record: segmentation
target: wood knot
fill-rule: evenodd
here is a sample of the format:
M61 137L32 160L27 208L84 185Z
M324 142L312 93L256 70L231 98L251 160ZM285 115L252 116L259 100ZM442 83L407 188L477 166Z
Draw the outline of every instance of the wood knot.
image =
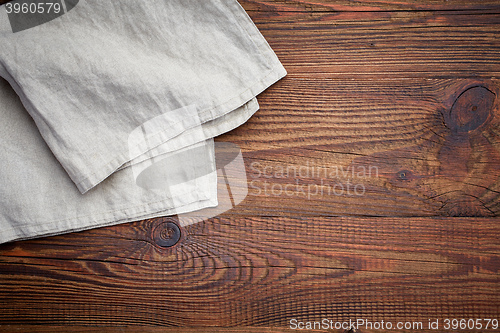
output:
M181 231L179 227L176 223L172 222L165 222L160 224L154 229L153 234L153 238L156 244L162 247L171 247L178 243L181 237Z
M407 170L404 170L397 172L397 176L396 174L397 180L402 181L408 181L412 180L413 176L413 174L411 171Z
M466 90L457 98L452 107L446 120L448 126L455 132L461 133L473 131L480 127L484 124L488 123L491 117L496 96L492 91L482 86L475 86Z

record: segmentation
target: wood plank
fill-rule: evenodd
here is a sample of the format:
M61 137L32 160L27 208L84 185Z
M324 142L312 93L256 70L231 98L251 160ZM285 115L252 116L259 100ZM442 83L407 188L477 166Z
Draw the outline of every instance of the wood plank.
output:
M247 0L238 0L247 11L278 12L282 13L287 12L308 12L329 11L336 12L355 11L359 12L364 11L414 11L467 10L479 10L500 11L500 4L495 0L449 0L445 1L429 0L402 0L398 1L382 0L358 0L356 1L344 0Z
M200 333L200 328L162 328L146 326L126 327L118 327L120 328L98 326L100 327L78 326L71 326L70 328L72 333L92 333L90 332L101 333L105 332L108 333ZM36 333L64 333L68 332L69 326L48 326L26 325L6 325L4 326L0 326L0 332L3 333L25 332ZM249 327L239 328L215 328L203 327L203 333L274 333L293 332L297 332L295 330L280 328L267 328L261 327L253 328ZM326 332L323 330L309 330L307 331L313 333L318 332Z
M500 212L499 196L500 190L500 129L498 99L500 84L498 80L470 79L422 79L418 78L365 80L301 78L292 75L273 87L259 99L261 110L245 125L218 139L238 144L242 148L249 188L248 198L224 216L318 216L339 216L352 215L375 216L498 216ZM476 129L466 133L458 131L449 114L469 113L467 107L455 102L462 101L472 109L475 105L483 105L473 113L486 112L488 120Z
M216 219L183 228L183 241L170 248L163 248L154 243L151 231L166 220L152 220L37 240L0 245L0 280L1 324L109 325L222 326L265 326L286 328L292 318L345 320L354 317L376 320L426 320L430 318L465 318L498 317L500 250L500 225L497 219L445 218L268 218Z
M499 186L499 53L500 3L495 0L449 1L423 0L379 1L241 0L289 72L289 76L258 98L262 108L247 124L218 139L239 144L243 151L248 179L254 186L243 203L214 219L182 228L181 242L170 248L160 247L153 231L171 219L163 218L30 241L0 245L0 332L23 331L43 332L74 331L173 331L191 332L177 326L195 326L209 332L285 332L292 317L307 321L327 318L338 321L359 318L376 321L423 321L448 318L499 318L500 219ZM350 180L362 183L367 190L362 196L314 194L306 200L299 192L265 195L254 188L292 185L298 178L302 185L322 186ZM362 177L345 174L322 176L320 172L352 169L372 165L379 167L377 177ZM262 172L288 166L306 172L307 176L268 177ZM73 325L148 325L125 328L79 327ZM255 328L207 329L212 326L259 326ZM447 216L486 216L482 218L452 218ZM172 329L151 327L161 325Z
M499 196L499 164L498 107L499 80L495 77L500 70L499 15L479 15L435 12L306 14L298 12L288 13L280 12L275 16L258 13L250 13L289 71L289 76L260 96L261 110L245 125L218 139L239 144L245 157L250 193L245 201L224 216L315 216L319 215L334 216L356 215L369 216L498 216L500 211ZM490 93L491 103L484 110L488 118L484 125L467 134L456 132L448 116L461 94L476 86ZM345 173L372 168L378 171L375 176L359 177ZM361 187L363 196L346 194L350 182ZM479 94L467 103L480 104L484 95ZM302 168L307 177L295 177ZM279 172L284 169L293 171L283 176Z
M500 24L500 15L496 13L484 14L437 12L368 12L364 13L348 12L325 13L277 12L275 16L265 12L250 12L250 15L280 58L290 74L311 77L355 79L361 77L375 79L392 77L461 78L482 76L488 78L500 76L500 46L498 35Z

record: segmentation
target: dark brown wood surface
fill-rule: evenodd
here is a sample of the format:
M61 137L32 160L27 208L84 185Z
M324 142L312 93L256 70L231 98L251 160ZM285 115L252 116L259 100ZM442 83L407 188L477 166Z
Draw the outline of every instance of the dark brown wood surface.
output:
M293 318L304 321L360 319L391 322L422 322L425 329L406 332L427 332L428 319L442 321L449 319L500 319L500 101L500 1L430 0L374 1L364 0L240 0L290 74L258 97L262 109L243 126L217 139L238 144L242 148L250 189L247 197L240 205L218 217L182 228L181 240L170 249L160 246L152 230L173 218L156 219L42 239L0 245L0 332L57 332L72 331L149 332L193 332L197 330L229 332L284 332ZM329 192L349 184L364 193ZM298 182L299 187L286 193L279 190ZM285 169L305 172L301 175L279 173ZM109 330L90 326L115 326ZM371 167L372 174L358 173Z

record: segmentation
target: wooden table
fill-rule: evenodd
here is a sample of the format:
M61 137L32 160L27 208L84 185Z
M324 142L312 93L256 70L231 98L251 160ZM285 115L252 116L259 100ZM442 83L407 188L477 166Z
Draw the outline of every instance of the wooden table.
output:
M439 320L439 332L446 331L446 319L500 320L500 106L500 0L244 0L240 1L289 71L288 76L258 97L262 109L243 126L217 139L241 146L250 189L244 202L215 218L182 228L180 242L168 248L160 245L154 231L176 218L168 217L42 239L0 245L0 332L104 332L219 332L283 332L295 324L331 319L332 323L359 320L371 321L374 327L360 327L359 332L390 332L375 325L389 322L395 331L430 332L429 321ZM416 322L423 326L399 331L395 325ZM458 330L472 332L496 331L489 328ZM303 174L279 173L287 168Z

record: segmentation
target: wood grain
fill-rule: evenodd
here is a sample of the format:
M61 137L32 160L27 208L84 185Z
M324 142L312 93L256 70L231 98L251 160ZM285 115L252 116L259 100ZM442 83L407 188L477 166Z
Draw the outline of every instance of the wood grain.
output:
M200 332L200 329L192 328L170 328L146 327L142 326L138 327L118 327L120 328L103 327L71 326L71 333L93 332L100 333L104 332L111 333L196 333ZM42 333L53 333L68 332L68 326L47 326L25 325L12 326L11 324L3 327L0 326L0 332L5 333L23 332ZM251 328L247 327L243 328L213 328L203 327L203 333L273 333L294 332L297 330L278 328L265 328L261 327L257 328ZM323 330L309 330L307 331L313 333L318 332L326 332Z
M248 123L216 140L236 143L242 148L250 190L242 204L213 219L181 228L181 240L172 247L161 247L153 230L168 221L178 223L175 218L160 218L42 239L0 245L0 332L96 332L195 332L286 332L291 318L314 321L326 318L338 321L353 319L426 322L430 319L461 318L500 318L500 222L500 122L499 118L500 68L500 5L499 1L379 0L244 0L240 1L282 61L290 74L258 97L261 109ZM330 192L348 183L364 186L363 195ZM378 170L369 176L358 173L362 168ZM296 181L301 187L278 193Z
M391 77L464 78L483 76L488 78L499 77L499 56L498 27L500 23L500 15L488 12L482 14L457 12L411 12L336 12L332 13L298 12L269 16L267 12L250 13L253 18L291 74L303 77L315 77L327 79L342 77L350 80L364 77L379 79Z
M245 159L250 192L245 201L225 215L306 216L314 215L335 216L355 215L374 216L497 216L500 212L499 197L500 173L498 99L499 81L479 79L402 79L356 80L304 78L289 77L276 85L260 99L262 109L244 126L219 139L236 143L242 148ZM455 114L459 112L456 102L464 91L471 92L459 108L477 108L473 113L484 112L484 118L480 126L469 132L457 132L448 116L455 105ZM486 97L473 95L475 91L487 91L489 102L481 106ZM359 185L359 191L352 190Z
M304 0L240 0L239 2L244 6L247 11L257 11L271 13L278 13L278 15L284 15L290 12L315 12L322 11L339 12L354 11L358 12L363 11L367 11L371 12L378 11L436 11L465 10L479 10L498 11L500 7L499 1L491 0L473 0L469 1L463 0L449 0L445 1L433 0L404 0L400 1L382 0L359 0L355 1L343 0L324 0L320 1Z
M290 319L297 318L344 320L355 317L376 320L426 320L430 318L465 317L498 317L499 228L497 219L437 218L337 218L247 218L243 219L217 219L184 228L184 240L173 248L162 248L151 241L151 232L160 221L153 220L45 239L0 246L2 309L0 324L50 323L60 325L130 325L135 324L177 326L270 326L286 328Z
M277 7L276 14L266 6L251 14L287 68L289 76L260 97L261 111L246 125L219 139L237 143L243 148L250 183L254 185L246 201L228 214L239 216L251 215L296 216L306 215L419 216L499 216L498 191L499 171L498 104L500 56L498 39L499 15L494 12L483 14L456 12L353 12L317 13L313 10L282 12L282 2L272 2ZM488 120L485 125L466 134L455 133L445 118L461 94L476 85L491 92L491 103L486 110ZM371 167L379 168L377 177L327 177L332 169L356 170ZM306 175L292 195L282 193L284 188L297 182L295 175L283 177L274 175L281 168L304 168ZM349 181L366 189L362 198L356 195L330 195L336 185L346 186ZM275 172L270 178L261 174L266 168ZM322 177L311 176L316 168L321 170ZM480 104L483 97L476 96L473 103ZM400 174L411 175L402 180ZM307 194L300 193L305 186ZM305 2L289 1L294 4Z

